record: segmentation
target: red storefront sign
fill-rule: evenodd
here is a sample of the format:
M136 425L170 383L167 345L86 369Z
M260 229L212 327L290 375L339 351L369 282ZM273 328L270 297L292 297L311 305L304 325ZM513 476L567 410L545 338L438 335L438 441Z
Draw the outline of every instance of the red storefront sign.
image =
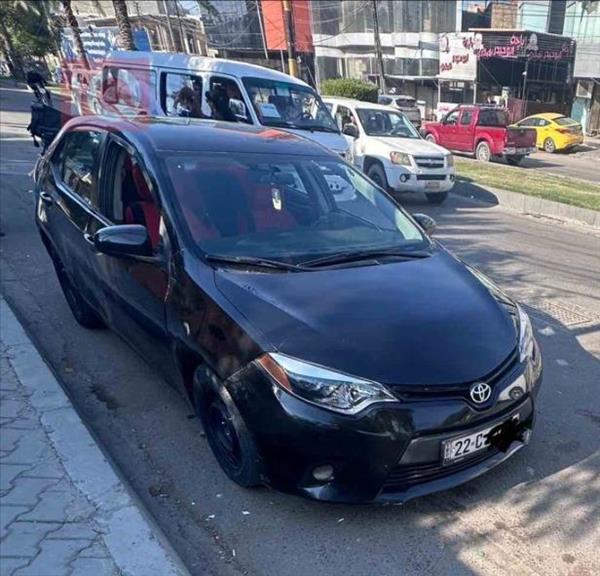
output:
M268 50L287 50L287 43L286 28L284 19L283 6L281 0L262 0L261 5L266 41ZM294 47L297 52L313 52L313 47L312 36L310 23L309 0L294 0L290 2L293 12Z

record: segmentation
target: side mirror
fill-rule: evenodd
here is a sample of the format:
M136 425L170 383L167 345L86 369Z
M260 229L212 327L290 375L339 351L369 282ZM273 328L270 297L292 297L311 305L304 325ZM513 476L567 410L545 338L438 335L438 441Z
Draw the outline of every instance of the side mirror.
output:
M238 99L230 98L229 101L229 107L232 113L241 118L247 119L247 115L246 108L244 102Z
M97 251L108 255L119 256L151 256L153 253L151 242L146 227L141 225L117 225L104 228L98 231L94 236L94 245Z
M428 215L420 213L416 213L412 215L414 219L424 231L425 231L427 235L431 236L434 232L436 228L436 221Z
M346 124L343 128L342 133L355 139L357 139L359 136L358 128L353 124Z

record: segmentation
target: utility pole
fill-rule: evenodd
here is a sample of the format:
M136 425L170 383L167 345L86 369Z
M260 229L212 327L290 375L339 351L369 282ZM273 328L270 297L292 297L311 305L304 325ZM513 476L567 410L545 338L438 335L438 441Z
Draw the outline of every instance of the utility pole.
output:
M288 63L289 73L291 76L298 77L297 63L295 57L294 34L292 9L290 0L282 0L283 13L286 36L288 59Z
M379 73L379 82L381 93L386 94L386 86L384 64L380 39L380 33L379 26L377 0L372 0L374 30L375 49Z
M168 5L168 0L163 0L163 3L166 14L167 24L168 27L171 46L171 51L176 51L176 47L175 43L173 30L171 21L170 16L170 11Z
M257 13L263 46L265 58L268 62L269 57L268 53L266 40L263 21L263 16L259 1L255 0L255 5Z

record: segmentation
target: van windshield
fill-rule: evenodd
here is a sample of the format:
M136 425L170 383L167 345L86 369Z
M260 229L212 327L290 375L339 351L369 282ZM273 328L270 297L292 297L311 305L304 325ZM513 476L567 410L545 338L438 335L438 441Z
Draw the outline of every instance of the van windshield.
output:
M261 123L266 126L339 133L339 129L332 118L329 111L318 95L312 88L298 84L251 77L244 77L243 82L248 93L253 107Z

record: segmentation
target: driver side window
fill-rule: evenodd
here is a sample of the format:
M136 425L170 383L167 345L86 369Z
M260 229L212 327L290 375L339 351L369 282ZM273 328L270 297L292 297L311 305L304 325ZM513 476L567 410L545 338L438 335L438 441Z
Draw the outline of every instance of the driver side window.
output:
M456 125L460 112L460 110L456 110L454 111L449 113L444 122L445 124Z

